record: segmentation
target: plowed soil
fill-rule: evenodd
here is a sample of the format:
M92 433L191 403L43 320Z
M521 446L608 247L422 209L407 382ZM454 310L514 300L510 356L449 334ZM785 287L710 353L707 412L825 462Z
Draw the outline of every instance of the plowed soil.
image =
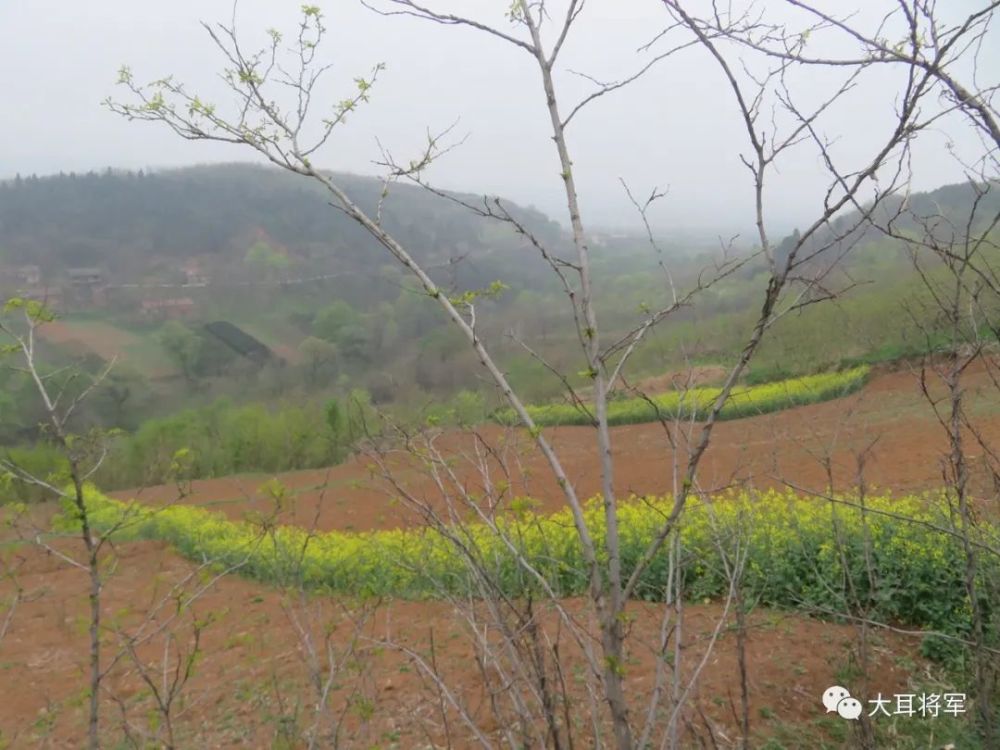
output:
M496 675L483 675L475 662L469 625L448 602L381 602L376 605L294 596L230 575L196 567L157 542L121 545L107 571L102 636L109 673L102 692L103 728L108 737L135 739L121 747L167 746L167 732L152 695L168 696L172 685L183 685L172 707L175 748L299 747L286 739L311 726L317 694L310 682L310 657L335 666L323 716L341 721L340 747L478 747L421 666L431 662L486 731L499 732L505 727L489 726L486 684L497 685ZM943 433L911 372L881 372L858 394L835 401L719 424L699 474L701 486L797 487L804 490L849 489L860 481L898 493L940 485ZM86 729L87 575L57 555L79 556L78 542L60 539L54 551L14 542L0 544L0 747L82 748ZM785 727L785 747L816 747L813 733L824 714L818 698L829 685L850 683L860 653L857 628L759 608L751 616L747 660L752 728L763 737ZM372 469L372 457L360 457L329 470L286 473L279 478L294 500L280 513L282 520L327 529L392 528L420 521ZM730 747L737 736L740 684L734 637L720 603L693 603L686 608L683 672L703 671L681 730L693 748L713 737L718 747ZM440 453L456 459L456 478L474 488L482 485L481 465L499 478L499 462L483 457L486 444L505 455L518 480L509 494L530 494L549 508L562 506L561 494L546 465L524 435L487 426L480 433L446 432L435 438ZM662 425L614 427L615 485L620 492L665 493L672 488L674 455ZM274 503L259 491L264 475L194 482L188 489L168 486L117 494L147 502L194 502L240 519L249 509L269 510ZM880 631L867 642L873 683L852 688L865 694L905 692L926 667L919 656L919 637ZM636 712L654 687L654 648L664 607L637 603L630 610L636 645L627 670L627 694ZM593 431L584 427L545 430L583 497L599 490ZM986 374L973 373L969 393L985 439L1000 440L1000 405L986 394ZM541 616L545 634L562 644L569 695L581 702L588 700L569 673L582 668L582 657L551 611ZM442 502L410 454L384 458L414 495ZM591 633L584 602L570 601L565 610ZM182 681L197 630L199 655L186 682ZM719 622L725 621L709 659L700 662ZM835 746L858 747L854 725ZM192 605L178 615L179 600ZM682 436L678 460L686 455Z
M309 630L324 660L323 633L330 633L333 662L341 672L329 695L327 716L342 717L342 747L446 747L447 735L440 717L440 697L407 649L433 662L485 730L494 729L468 626L449 603L392 601L370 605L328 600L303 600L231 575L215 580L158 543L137 543L118 549L118 568L104 592L104 659L112 666L102 694L107 737L150 736L160 723L138 664L159 690L173 682L177 665L183 669L194 643L194 622L201 622L200 656L176 706L176 748L299 747L279 744L283 724L296 715L308 727L316 694L309 683L308 652L297 628ZM31 548L12 557L22 595L0 649L0 730L7 747L83 748L86 723L87 637L86 575ZM765 735L771 728L821 720L820 697L828 686L850 681L852 659L857 659L857 632L849 625L827 623L794 614L759 610L750 617L747 656L753 727ZM741 694L734 634L722 628L693 695L702 715L693 714L690 734L730 736ZM635 712L641 711L656 679L653 653L664 607L637 602L631 609L633 654L628 667L627 689ZM873 679L868 694L903 692L920 663L915 640L890 633L871 636ZM720 604L690 604L685 612L684 684L701 662L720 620L730 623ZM584 666L570 637L561 634L562 662L570 675ZM478 747L459 721L450 729L453 748ZM548 636L560 638L555 616L546 611L541 618ZM564 602L571 616L587 619L585 602ZM176 616L178 597L196 598L189 611ZM570 684L573 699L586 702L587 695ZM134 658L127 644L135 638Z
M727 487L792 488L808 493L855 489L863 482L868 491L888 490L897 495L941 486L948 437L921 391L919 375L906 369L879 373L859 392L841 399L717 424L698 473L700 487L713 492ZM280 515L283 521L321 529L360 530L421 524L421 519L384 479L375 456L361 455L330 469L288 472L277 478L293 497ZM544 457L525 432L486 425L473 432L443 432L433 440L436 451L452 460L458 483L482 491L482 466L487 466L494 484L505 478L499 461L486 455L503 455L513 487L499 502L517 495L530 495L551 511L563 507L565 500ZM690 446L696 442L702 425L689 423L676 428L676 452L663 425L652 423L611 428L617 492L641 495L672 493L676 462L682 472ZM249 510L273 512L275 501L258 489L271 477L260 475L196 481L187 486L168 485L112 494L154 503L184 502L210 507L238 520ZM582 498L600 493L600 468L596 459L596 432L588 427L553 427L544 431ZM966 397L983 441L1000 445L1000 399L987 371L969 373ZM382 459L416 500L441 505L439 488L409 453L394 450ZM991 481L977 466L982 450L972 435L968 436L973 486ZM940 386L931 384L931 396L943 396Z

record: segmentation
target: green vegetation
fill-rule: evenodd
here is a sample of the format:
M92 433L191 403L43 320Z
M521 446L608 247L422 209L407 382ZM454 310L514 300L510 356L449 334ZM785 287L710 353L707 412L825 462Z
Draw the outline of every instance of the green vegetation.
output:
M3 449L3 457L32 476L60 481L64 481L68 474L68 464L64 454L52 445L40 443L29 447L17 446ZM5 500L10 499L21 502L30 502L42 499L51 499L51 495L36 485L19 481L11 481L4 483L1 475L0 482L6 497L0 497L0 505L3 505Z
M863 611L871 619L963 635L970 628L960 540L940 530L951 528L943 495L859 498L846 496L833 503L788 493L731 493L708 502L691 499L679 530L685 555L684 586L687 596L696 600L724 596L729 586L719 550L730 556L738 543L747 551L744 596L766 606L787 607L822 614ZM496 525L502 536L483 523L437 529L313 534L299 527L276 527L252 521L235 522L200 508L180 505L159 509L108 499L94 490L89 493L90 523L123 539L166 540L189 558L217 560L221 566L239 565L242 574L268 582L296 581L331 592L423 598L449 593L475 593L475 566L479 566L511 596L537 591L540 583L516 561L510 547L520 550L558 596L579 595L587 586L585 566L569 509L549 515L534 514L531 500L518 499ZM622 564L627 575L655 535L672 503L670 498L635 498L619 506ZM645 570L636 593L646 600L662 598L669 563L664 552ZM585 513L597 545L602 545L604 526L601 506L593 500ZM977 540L995 547L1000 541L1000 528L986 526L990 538ZM981 573L985 580L1000 574L995 559Z
M0 181L0 244L5 250L5 262L39 264L43 270L104 264L115 271L148 271L149 259L181 259L202 255L215 258L232 252L232 271L250 274L279 275L294 264L296 272L312 272L312 261L335 248L341 270L374 270L384 259L372 238L344 213L330 209L324 189L276 169L247 164L226 164L147 172L107 171L37 177L33 175ZM491 228L491 247L510 243L513 232L481 219L449 201L442 201L418 187L399 184L385 200L383 215L386 227L417 253L420 261L448 260L448 251L464 242L483 254L486 226ZM383 187L378 178L338 173L335 178L365 209L374 212ZM550 240L558 231L557 225L539 212L509 203L510 211L539 235ZM463 199L475 201L479 196L461 195Z
M164 325L157 335L157 340L186 378L193 381L202 371L207 348L203 338L193 331L187 326L177 321L170 321Z
M371 421L368 394L354 390L343 403L331 398L324 404L266 406L260 403L237 405L222 399L202 409L186 410L172 416L148 420L133 434L122 433L112 438L109 452L95 478L101 485L110 489L165 483L173 480L210 478L242 473L279 472L296 469L319 468L339 463L348 456L364 429L365 420ZM68 477L66 460L56 448L44 441L30 446L17 446L3 450L4 458L52 484L61 484ZM13 498L22 501L50 499L50 493L35 485L15 481L12 485Z
M809 376L756 385L735 386L719 414L719 419L733 419L772 412L782 409L837 398L860 389L869 375L868 366L859 366L848 370ZM664 418L698 419L705 416L721 394L721 388L700 387L684 391L674 391L648 398L638 397L610 402L608 409L608 420L610 425L649 422ZM528 412L539 426L592 424L592 418L578 406L571 404L552 404L539 406L528 406ZM496 413L495 418L503 424L515 424L519 421L513 410L507 409Z
M58 331L41 335L45 363L97 373L117 353L127 374L76 412L71 428L82 433L94 425L134 432L146 421L228 399L234 404L286 402L319 403L361 388L398 420L470 421L440 404L466 391L487 404L485 411L502 406L483 381L481 363L435 305L361 230L327 205L321 193L277 171L245 165L222 165L145 174L113 173L19 179L0 183L0 240L10 264L37 264L44 284L63 289L66 267L97 265L110 285L101 304L63 298ZM514 330L525 344L580 388L588 384L575 340L555 334L573 326L570 305L542 262L509 228L480 220L452 204L400 185L385 204L385 222L455 299L503 281L510 291L477 297L478 329L517 392L544 413L545 424L586 424L589 418L569 405L544 406L564 396L564 383L505 333ZM775 321L745 376L747 386L938 351L949 347L923 280L916 275L903 243L866 233L828 281L850 290L829 304L809 305ZM728 365L740 354L758 313L758 301L769 271L758 258L706 291L654 329L633 354L627 374L632 382L697 365ZM597 307L605 342L626 334L664 301L665 288L657 263L667 263L678 289L689 288L715 260L693 243L662 241L663 256L650 252L645 236L605 237L593 249ZM31 399L1 398L0 446L44 441ZM968 209L973 194L967 184L910 197L916 206L958 216ZM264 343L277 357L243 357L205 328L214 321L237 328ZM508 205L555 254L567 249L568 238L541 214ZM189 317L180 322L140 310L149 296L191 298ZM655 418L652 405L622 402L612 408L613 422L624 423ZM379 201L379 182L349 176L346 183L368 208ZM17 376L0 375L0 391L21 391ZM712 394L691 394L682 407L698 410ZM171 292L171 285L185 284L190 264L201 281ZM742 415L739 392L722 417ZM773 407L747 402L747 414ZM930 267L925 277L933 282L943 269ZM785 308L803 290L791 286ZM778 394L774 403L801 401ZM165 291L131 287L134 281ZM664 403L670 414L679 404Z
M96 478L102 486L112 489L164 483L178 478L195 479L218 477L236 473L276 472L336 465L348 455L363 432L364 422L374 429L369 393L356 388L341 398L292 400L287 398L275 406L256 402L238 404L224 397L200 407L146 420L132 432L121 431L112 441L110 452ZM735 389L719 418L733 419L838 397L859 389L870 372L866 365L842 371ZM658 410L663 417L702 415L718 396L719 388L696 388L686 393L672 392L651 398L652 404L640 398L612 401L609 407L610 424L624 424L656 420ZM490 410L486 399L478 391L460 390L453 397L395 409L395 416L406 424L471 425L487 420ZM4 450L9 458L26 468L57 483L65 473L65 463L45 440L32 445L20 444ZM584 414L568 404L528 407L539 425L588 424ZM115 375L98 395L106 402L101 408L110 412L123 411L130 396L131 381L123 375ZM38 500L47 496L40 488L19 483L16 496L19 500ZM493 418L504 423L516 423L511 409L493 413ZM317 359L310 364L320 373L327 364ZM328 343L313 339L319 347Z
M247 250L244 260L247 264L267 274L272 274L288 270L291 264L288 256L277 251L268 243L262 240L258 240Z
M133 434L119 437L98 478L107 487L137 486L143 484L157 484L176 478L208 478L247 472L272 472L329 466L340 462L348 455L361 432L368 408L367 393L353 392L343 407L335 400L330 400L323 409L308 405L286 405L271 409L259 404L237 406L223 399L204 409L185 411L172 416L148 421Z

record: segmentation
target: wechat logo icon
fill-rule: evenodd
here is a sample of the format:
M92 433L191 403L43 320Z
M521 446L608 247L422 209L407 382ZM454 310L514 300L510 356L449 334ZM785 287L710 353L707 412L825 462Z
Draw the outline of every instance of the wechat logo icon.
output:
M862 705L860 701L851 697L849 692L846 688L839 686L832 686L823 691L822 702L828 713L836 713L841 717L847 720L857 720L862 712Z

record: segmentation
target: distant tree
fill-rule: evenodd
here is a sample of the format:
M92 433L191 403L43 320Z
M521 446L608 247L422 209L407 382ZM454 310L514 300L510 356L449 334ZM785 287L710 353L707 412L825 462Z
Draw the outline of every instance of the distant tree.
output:
M404 288L400 293L394 305L398 327L397 334L404 339L418 339L437 327L439 322L438 311L433 303L426 295L416 293Z
M795 249L799 246L801 239L801 234L800 230L796 228L793 233L782 240L775 249L774 254L775 263L780 268L786 265L789 257Z
M344 400L330 399L326 404L324 410L325 419L332 439L337 449L341 453L350 447L360 436L371 432L373 425L369 424L372 418L370 393L361 389L353 389Z
M277 251L269 244L262 240L257 240L247 251L244 258L245 262L252 268L263 271L269 274L275 274L285 271L291 266L291 262L287 255Z
M110 372L102 384L102 388L94 393L93 406L104 424L109 426L127 429L133 429L138 425L133 415L135 403L143 389L144 383L142 376L133 370L117 369Z
M398 325L395 319L395 312L391 304L387 302L381 302L375 312L365 316L364 322L370 341L372 354L380 354L392 349L398 338L399 334Z
M371 339L368 331L363 325L353 324L340 329L337 341L337 346L345 362L356 364L367 364L371 358Z
M326 421L331 433L336 436L339 436L347 430L347 422L346 417L339 403L336 399L330 399L325 406L325 415Z
M197 378L202 364L204 343L202 338L189 327L177 321L168 321L160 330L157 335L158 340L187 379L192 380Z
M7 377L0 380L0 400L0 441L6 441L12 439L12 434L17 426L17 420L18 412L14 398L14 394L8 391Z
M94 248L99 257L80 265L100 264L132 277L143 275L156 260L216 254L221 266L239 265L245 271L277 280L292 268L326 256L338 258L338 269L376 274L384 263L363 230L347 217L331 212L320 191L296 185L276 170L254 165L213 165L150 173L108 172L0 180L0 244L10 249L10 262L34 263L49 269L73 264L68 256L73 246ZM486 246L477 240L482 222L465 218L461 206L451 205L435 210L421 190L399 185L386 203L405 237L421 234L423 252L440 262L468 248L481 257L511 244L509 239ZM367 206L375 206L381 187L377 179L344 176ZM428 237L419 227L433 224L442 212L456 229L445 239ZM534 211L525 215L531 227L541 227L546 219ZM265 226L273 240L256 232Z
M487 410L484 397L479 393L467 390L461 390L452 399L450 404L455 419L460 425L469 426L476 424L484 420Z
M319 311L314 318L312 329L315 336L330 342L339 342L344 330L357 325L359 321L359 314L348 304L340 299Z
M303 340L299 347L299 351L302 355L308 368L310 382L314 385L318 384L323 377L332 375L338 356L338 350L336 344L321 338L310 336Z
M399 338L399 327L394 318L387 318L379 331L379 336L378 345L381 350L390 349L395 345Z
M372 401L375 405L390 403L395 400L398 390L396 381L392 376L385 372L381 371L376 371L367 378L365 385L371 396Z

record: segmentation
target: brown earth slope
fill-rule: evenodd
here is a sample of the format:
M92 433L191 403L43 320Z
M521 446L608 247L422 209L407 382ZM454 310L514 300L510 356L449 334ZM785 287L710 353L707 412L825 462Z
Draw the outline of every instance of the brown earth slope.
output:
M281 739L308 724L313 697L309 685L303 624L314 623L313 641L324 659L322 632L330 632L334 661L345 670L330 692L330 708L342 721L342 747L442 747L450 731L454 748L471 746L466 730L443 721L441 697L407 655L385 641L432 658L478 716L485 716L487 701L463 620L447 602L383 602L369 615L362 604L328 599L303 599L231 575L217 579L157 543L133 543L120 547L105 593L104 657L116 659L101 694L107 736L145 738L164 731L149 695L171 681L176 658L190 652L195 629L202 628L199 659L176 707L176 748L298 747ZM839 489L851 488L861 473L868 484L901 492L939 485L942 433L910 372L880 373L864 390L846 399L720 424L699 477L704 488L741 484L825 489L830 475ZM82 747L86 722L86 574L32 545L10 544L10 531L0 548L0 701L0 747ZM748 650L753 726L762 737L790 727L784 747L814 747L815 722L823 720L818 697L828 685L850 680L858 633L851 625L819 622L800 615L759 610L752 616ZM358 458L326 471L291 472L279 478L295 497L282 519L327 529L386 528L418 522L369 472L369 459ZM707 738L709 725L720 747L732 746L739 693L734 636L724 628L702 674L689 736ZM671 488L671 454L661 425L636 425L613 429L617 487L621 492L662 493ZM869 641L876 676L868 694L906 691L927 667L917 656L920 638L882 632ZM240 477L197 482L180 500L219 509L234 518L273 505L257 490L266 477ZM515 484L551 508L561 506L560 493L526 438L490 426L481 431L487 442L505 442L526 479ZM598 490L592 429L558 428L547 431L584 496ZM723 611L719 603L690 604L685 628L692 644L683 661L688 671L696 665ZM984 373L974 373L969 389L986 438L1000 439L1000 405L975 391L988 385ZM626 683L635 706L652 689L652 655L635 652ZM631 610L637 642L655 643L662 607L636 603ZM437 438L443 454L474 457L474 437L454 431ZM407 456L391 459L414 490L431 498L433 487ZM179 498L176 486L117 494L168 503ZM458 474L474 485L479 481L469 458L458 458ZM140 629L150 637L137 643L133 660L122 638ZM77 555L77 543L62 539L58 550ZM587 619L582 602L568 602L569 611ZM855 747L856 736L849 733L837 747ZM191 602L190 610L177 615L177 601ZM154 610L157 615L143 626L143 613ZM546 614L545 627L552 633L556 621ZM139 663L153 682L142 681Z

